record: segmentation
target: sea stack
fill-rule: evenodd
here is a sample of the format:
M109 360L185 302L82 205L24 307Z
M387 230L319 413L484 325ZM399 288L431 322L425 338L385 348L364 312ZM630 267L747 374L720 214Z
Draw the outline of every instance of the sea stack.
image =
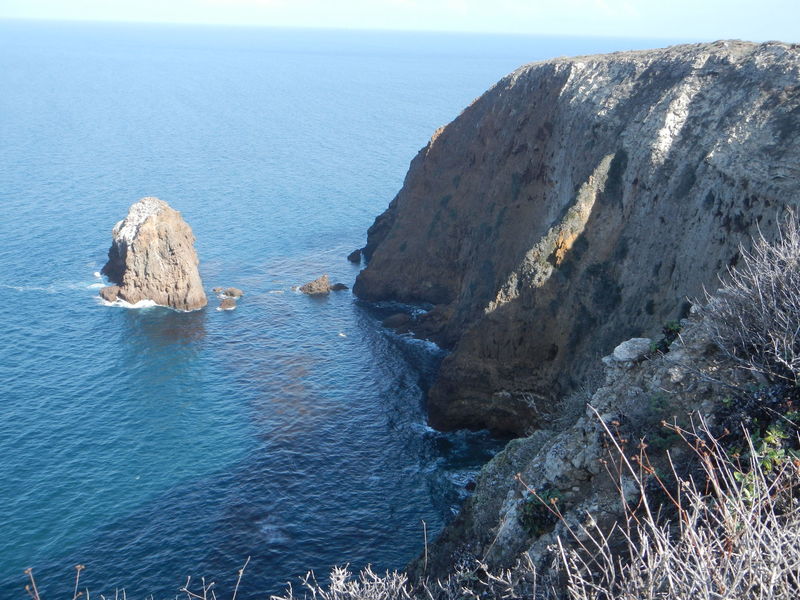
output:
M198 260L194 245L195 238L191 229L178 212L156 197L146 197L131 205L126 219L117 223L112 232L112 244L108 254L108 261L101 271L114 285L101 289L100 294L106 301L123 300L132 304L148 299L158 305L185 311L197 310L205 306L207 301L198 269Z

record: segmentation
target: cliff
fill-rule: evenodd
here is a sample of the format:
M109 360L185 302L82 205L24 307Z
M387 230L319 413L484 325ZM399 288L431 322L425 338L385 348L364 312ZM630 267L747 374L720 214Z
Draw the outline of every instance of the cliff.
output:
M592 393L577 393L565 399L570 411L550 427L512 441L481 470L474 494L468 499L457 518L430 547L425 565L421 559L410 565L413 576L445 577L459 560L477 560L495 569L511 567L525 553L539 568L547 569L557 538L574 545L573 533L593 519L606 531L625 517L617 485L627 477L618 476L614 466L615 451L606 432L612 431L626 452L635 455L646 447L649 464L657 473L690 472L693 454L687 444L663 423L671 423L690 430L703 419L710 429L722 431L729 427L728 438L744 425L742 414L763 418L771 408L754 409L740 390L755 389L756 382L748 372L731 363L716 344L703 317L694 315L682 321L682 329L667 353L655 352L638 356L621 356L628 342L619 345L613 353L599 361L604 378ZM563 519L553 518L532 499L518 479L545 497L555 497ZM725 440L732 446L743 443L741 438ZM654 495L652 502L669 502ZM629 488L631 504L636 491ZM782 420L774 415L763 420Z
M149 300L159 305L186 311L196 310L205 306L207 301L198 269L198 260L194 247L195 238L190 227L183 219L180 213L158 198L146 197L131 205L127 216L114 227L112 233L112 244L108 253L108 261L101 272L116 284L103 288L100 292L101 297L112 302L118 299L134 304L144 300Z
M777 217L800 200L800 51L795 45L730 41L606 55L549 60L524 66L497 83L450 124L437 131L411 164L402 189L370 229L363 255L368 261L353 290L361 299L432 303L435 307L411 327L451 349L428 396L429 421L437 428L483 428L519 435L552 422L560 414L561 398L598 370L599 357L609 354L620 339L654 335L666 321L686 315L687 297L696 297L739 259L739 247L760 229L768 238L775 235Z

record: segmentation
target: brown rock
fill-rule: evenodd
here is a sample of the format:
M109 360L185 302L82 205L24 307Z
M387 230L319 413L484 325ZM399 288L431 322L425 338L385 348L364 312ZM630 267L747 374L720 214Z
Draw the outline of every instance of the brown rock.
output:
M344 291L349 289L350 288L346 285L342 283L336 283L331 286L331 291Z
M146 197L133 204L124 220L117 223L112 232L112 245L109 251L109 259L101 272L118 285L118 298L133 304L143 300L150 300L160 305L186 311L199 309L208 304L198 270L198 261L194 246L194 237L191 229L178 212L173 209L165 202L153 197Z
M113 285L101 288L99 292L100 297L104 300L108 302L115 302L118 298L120 289L119 286Z
M299 289L301 292L309 295L321 295L328 294L331 290L331 286L329 278L327 274L324 274L313 281L302 285Z
M232 287L227 288L215 288L214 291L230 298L239 298L243 296L244 292L238 288Z
M517 434L548 423L559 409L557 399L597 371L595 357L609 354L621 339L655 336L665 322L681 315L686 297L700 297L738 257L740 242L748 246L751 235L775 236L777 215L800 198L800 147L795 141L800 111L800 47L777 43L717 42L607 55L556 59L524 66L499 82L432 138L412 162L401 191L370 229L363 254L369 262L354 284L354 294L369 301L427 302L448 307L433 333L452 353L445 358L428 398L430 424L443 429L488 427Z
M362 250L360 249L356 249L347 256L347 260L354 263L359 263L361 262Z
M237 306L236 299L229 297L224 297L220 303L219 310L234 310Z

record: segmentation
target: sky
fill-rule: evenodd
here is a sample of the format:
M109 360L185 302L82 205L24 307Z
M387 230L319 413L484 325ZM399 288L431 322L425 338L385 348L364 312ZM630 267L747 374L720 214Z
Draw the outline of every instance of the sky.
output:
M800 42L800 0L0 0L0 18L187 23L357 29L385 29L597 36L710 40L733 38L761 41L777 39L788 42Z

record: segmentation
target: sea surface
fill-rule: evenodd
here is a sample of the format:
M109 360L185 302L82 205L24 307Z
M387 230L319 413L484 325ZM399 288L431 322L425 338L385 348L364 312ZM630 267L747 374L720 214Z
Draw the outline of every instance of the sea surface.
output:
M476 471L503 444L484 433L440 434L425 427L424 391L444 353L432 344L395 335L379 325L397 307L364 305L347 292L312 299L291 289L324 273L351 286L358 271L344 256L364 243L366 229L401 187L408 164L432 134L502 76L526 62L561 55L660 46L662 41L539 37L0 21L0 598L25 598L23 569L31 566L45 598L71 595L75 564L87 565L81 579L97 597L125 587L128 598L173 598L190 574L231 589L239 567L250 557L239 598L264 598L312 568L323 578L333 564L372 565L378 570L401 568L423 548L423 520L431 539L458 508ZM207 309L185 314L158 307L134 309L103 306L97 294L112 227L138 198L155 194L180 210L195 232L205 287L237 286L247 293L234 312L218 312L213 296Z

